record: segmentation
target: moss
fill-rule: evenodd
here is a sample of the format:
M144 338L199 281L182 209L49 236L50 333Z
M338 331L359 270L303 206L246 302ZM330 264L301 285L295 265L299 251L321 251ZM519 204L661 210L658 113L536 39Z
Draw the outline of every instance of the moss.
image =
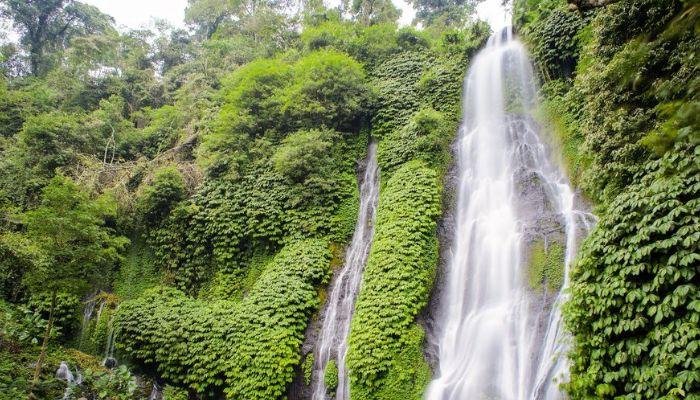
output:
M330 360L326 366L324 373L324 382L326 387L328 391L333 391L337 388L338 384L338 369L337 364L335 360Z
M565 254L563 245L556 241L547 243L543 240L538 240L531 246L529 259L528 272L528 278L529 284L532 289L540 291L546 288L549 291L558 291L561 287L563 282L564 266L564 260Z

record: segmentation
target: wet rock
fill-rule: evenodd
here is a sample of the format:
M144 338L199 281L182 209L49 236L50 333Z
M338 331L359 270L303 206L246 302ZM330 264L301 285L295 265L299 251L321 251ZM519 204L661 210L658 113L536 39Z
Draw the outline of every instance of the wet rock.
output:
M117 367L118 363L116 359L112 357L107 357L103 362L103 366L104 366L109 369L111 369Z
M74 377L68 365L65 361L62 361L59 367L56 372L56 378L63 380L67 382L72 383L74 382Z

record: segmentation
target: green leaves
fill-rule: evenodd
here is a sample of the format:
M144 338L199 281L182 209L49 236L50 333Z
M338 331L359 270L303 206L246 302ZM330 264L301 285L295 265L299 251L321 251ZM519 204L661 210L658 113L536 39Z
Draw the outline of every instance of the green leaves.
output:
M338 385L338 368L337 364L335 360L330 360L328 363L324 372L324 382L328 392L334 392Z
M366 125L371 99L364 71L360 64L348 55L332 50L321 50L309 54L292 64L280 59L269 59L252 62L234 72L224 83L222 92L225 102L219 115L214 132L204 137L203 144L198 150L199 163L218 174L223 170L233 175L241 165L246 163L259 143L252 143L255 138L265 138L274 144L287 135L299 130L310 130L324 128L350 133L357 133Z
M58 174L43 191L41 204L38 208L25 212L19 216L26 228L23 241L15 242L29 245L30 249L22 250L15 255L24 255L32 257L27 262L30 268L24 275L23 280L32 293L56 290L81 294L92 284L104 283L107 273L112 270L122 258L121 253L128 243L126 238L115 235L112 229L106 227L106 220L114 216L116 212L115 201L106 195L92 200L87 193L71 180ZM6 234L0 237L0 241L10 244L16 235ZM33 257L34 252L40 253L42 257Z
M139 213L147 224L152 226L157 224L161 219L167 215L177 202L182 201L186 194L185 182L181 175L175 166L166 166L155 172L152 182L144 188L137 200L136 207Z
M311 174L319 172L332 161L328 152L332 148L333 142L339 139L338 135L332 131L326 131L312 130L310 131L300 131L290 135L284 139L283 143L275 152L272 158L272 162L277 172L282 175L286 176L295 181L303 181Z
M677 145L665 158L648 163L637 184L628 187L610 205L611 212L604 215L596 229L584 244L580 260L572 273L571 301L565 307L565 318L568 326L575 336L575 345L572 355L571 381L566 388L575 399L593 395L605 398L623 394L630 399L664 398L672 400L679 391L691 391L700 384L700 379L695 373L700 357L698 346L700 342L700 312L697 305L700 300L700 291L697 285L697 260L700 255L699 242L687 239L694 237L700 226L700 147Z
M312 53L298 61L293 67L293 83L280 93L284 115L292 127L299 129L318 127L323 126L343 132L357 132L363 127L369 107L369 89L366 83L364 70L358 62L346 54L331 50L323 50Z
M186 297L178 290L163 287L149 290L141 298L123 303L118 311L117 322L120 329L120 349L145 366L155 368L160 376L175 385L185 386L207 398L215 398L223 391L227 398L264 400L281 398L287 386L293 379L295 366L301 362L299 350L310 315L319 307L316 287L328 277L330 254L327 242L320 240L309 240L287 245L265 269L249 294L239 304L228 301L203 302Z
M437 263L438 251L435 233L437 218L440 214L440 196L437 174L420 161L412 161L399 168L389 179L380 195L373 246L364 272L362 288L359 294L352 323L347 361L351 376L353 398L364 399L381 398L382 387L394 388L394 380L401 376L396 370L408 370L423 377L414 381L409 380L396 398L419 398L430 375L418 372L429 369L422 357L422 334L419 340L413 341L411 333L416 315L426 306ZM400 356L407 346L418 351L409 360Z

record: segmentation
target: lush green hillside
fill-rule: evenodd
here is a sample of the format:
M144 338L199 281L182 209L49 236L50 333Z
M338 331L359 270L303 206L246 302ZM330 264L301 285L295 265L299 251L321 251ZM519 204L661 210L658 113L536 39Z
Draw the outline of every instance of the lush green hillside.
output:
M435 18L446 11L427 7L424 18L436 19L427 29L397 28L391 4L379 12L358 5L351 7L352 20L339 19L338 12L311 5L292 17L276 4L264 3L262 12L251 15L225 2L192 1L186 15L193 32L162 26L150 31L117 32L112 21L93 7L73 2L39 2L36 9L23 8L18 2L2 1L2 15L21 33L21 43L2 47L0 164L5 172L0 179L0 252L0 285L3 294L2 369L7 378L0 383L10 399L31 391L40 399L59 396L65 383L52 378L60 360L94 378L73 390L96 398L135 398L150 390L148 380L167 386L171 397L186 393L197 398L282 399L307 356L300 351L305 331L324 301L330 272L341 264L344 247L353 231L358 209L357 164L365 155L370 138L380 141L383 203L405 202L401 208L381 206L379 231L386 248L377 247L375 259L401 245L415 255L392 261L394 273L415 275L416 281L392 292L393 301L407 306L398 325L390 315L380 322L387 330L368 333L361 317L353 332L354 386L373 392L418 397L430 374L422 358L422 335L414 319L426 304L436 266L437 247L435 225L440 212L440 187L460 109L461 80L468 61L489 34L483 23L457 30L469 8L451 8L449 21ZM372 314L388 276L379 263L369 269L368 281L378 282L362 293L359 307ZM370 371L373 361L361 355L373 352L378 340L389 340L395 347L410 343L410 359L396 360L398 348L381 356L384 367L378 374ZM70 27L64 32L49 31L34 40L35 27L25 21L44 17ZM101 358L111 355L114 340L116 358L128 369L110 370L99 365ZM402 368L415 369L421 380L410 382L396 376ZM44 353L35 384L30 363ZM133 373L144 379L139 388L128 386ZM397 341L386 335L391 328L403 336Z
M473 1L437 2L413 0L422 29L397 26L398 11L389 0L352 2L339 11L310 1L293 13L285 2L188 1L185 30L161 24L142 30L118 30L114 21L94 7L71 0L0 0L0 21L14 29L0 31L0 361L0 398L146 399L154 383L164 389L164 399L294 399L296 381L308 387L313 354L308 350L331 277L340 267L359 212L358 167L371 140L377 140L381 187L373 243L352 323L347 361L354 400L419 400L433 374L424 355L426 333L417 320L428 305L438 267L439 247L437 227L450 194L443 187L461 114L462 79L472 57L487 41L488 25L471 20ZM571 381L565 386L571 398L694 399L700 391L700 294L697 283L700 235L698 20L699 6L692 0L623 0L582 13L569 11L564 0L517 0L513 20L532 53L542 84L541 124L549 127L572 179L594 205L601 221L586 242L572 275L571 299L564 312L573 338ZM69 384L55 376L62 360L83 383ZM328 385L337 384L337 365L331 363L323 375Z

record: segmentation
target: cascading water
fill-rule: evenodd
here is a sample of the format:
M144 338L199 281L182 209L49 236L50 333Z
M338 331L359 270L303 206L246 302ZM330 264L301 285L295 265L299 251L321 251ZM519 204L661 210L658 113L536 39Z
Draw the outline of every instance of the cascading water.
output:
M114 316L119 307L118 305L114 313L109 317L108 325L106 341L104 354L103 365L108 368L113 368L117 366L117 359L115 358L115 354L116 338L117 332L114 325Z
M79 348L82 349L85 344L86 337L90 323L92 317L95 309L96 303L97 302L95 297L91 297L90 299L86 301L83 311L83 317L81 322L81 326L79 336Z
M425 396L430 400L497 399L501 400L558 399L563 397L555 380L564 377L568 368L565 355L566 337L562 332L559 306L564 298L563 291L568 284L568 267L575 254L578 238L592 220L590 215L576 209L574 194L563 173L549 161L548 154L530 114L536 102L534 81L530 63L523 45L513 37L511 28L507 28L490 38L486 46L476 57L465 79L464 115L457 144L459 176L455 231L442 294L435 336L438 348L439 369ZM560 294L539 293L527 285L527 249L536 237L560 236L565 252L563 285Z
M358 217L351 243L347 251L343 268L335 279L332 288L315 352L315 358L313 372L313 400L324 400L328 397L324 377L325 370L331 359L335 358L338 371L338 384L336 389L335 400L349 400L349 381L345 363L347 351L347 342L356 298L359 288L363 271L370 251L374 229L374 221L378 199L379 185L379 171L376 158L377 148L376 143L370 143L363 179L360 186L360 205Z

